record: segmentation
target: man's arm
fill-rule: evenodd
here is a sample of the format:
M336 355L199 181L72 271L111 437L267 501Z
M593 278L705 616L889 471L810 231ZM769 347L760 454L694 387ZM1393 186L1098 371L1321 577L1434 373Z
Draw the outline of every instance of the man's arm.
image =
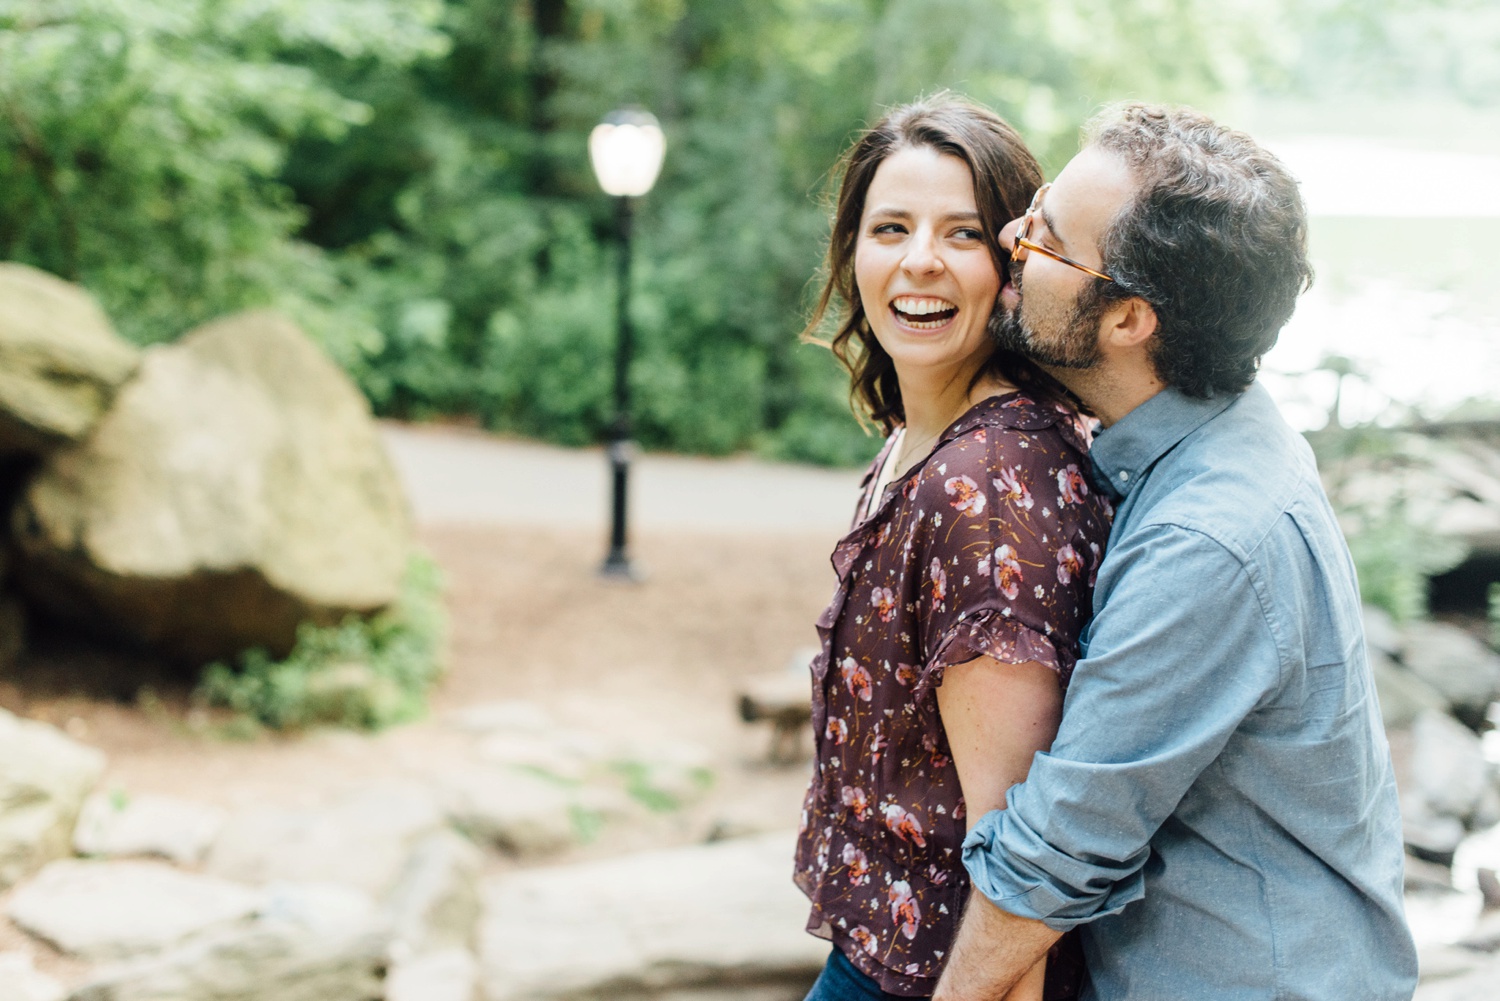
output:
M1025 781L1009 790L1007 808L972 819L963 855L976 892L1012 915L1041 921L1058 933L1117 912L1144 894L1143 868L1150 855L1150 841L1204 769L1212 764L1240 725L1280 684L1282 664L1258 586L1238 557L1209 537L1191 529L1167 525L1136 532L1107 557L1099 579L1102 606L1091 629L1087 657L1078 664L1065 700L1063 719L1051 751L1038 754Z
M936 695L970 824L980 816L1005 806L1005 795L1010 786L1024 779L1036 753L1051 746L1061 717L1062 695L1056 671L1036 662L1009 664L984 657L948 668ZM972 894L961 929L952 947L938 989L938 997L975 1001L1006 998L1011 988L1020 985L1009 1001L1040 1001L1045 964L1037 962L1058 935L1037 922L1024 922ZM1020 934L1013 926L1018 922L1033 926L1033 934Z
M1039 921L1021 918L1000 909L978 893L971 893L964 915L933 997L933 1001L1002 1001L1015 989L1041 997L1047 951L1061 935Z

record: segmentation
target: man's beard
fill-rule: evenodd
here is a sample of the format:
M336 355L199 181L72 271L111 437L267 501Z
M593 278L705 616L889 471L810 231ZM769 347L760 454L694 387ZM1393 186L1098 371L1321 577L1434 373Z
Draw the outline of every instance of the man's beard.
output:
M1099 362L1098 322L1108 304L1096 286L1090 286L1077 296L1061 322L1047 323L1045 317L1028 318L1022 284L1022 266L1012 263L1011 280L1021 299L1013 309L1005 309L998 301L989 321L989 333L999 348L1016 352L1038 364L1057 368L1090 369ZM1040 325L1057 331L1045 337L1038 333L1038 324L1033 319L1042 321Z

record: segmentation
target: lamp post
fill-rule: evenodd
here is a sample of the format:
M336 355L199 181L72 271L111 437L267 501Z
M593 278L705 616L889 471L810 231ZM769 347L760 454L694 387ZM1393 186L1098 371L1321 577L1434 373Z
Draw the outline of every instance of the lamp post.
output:
M627 552L626 509L629 466L633 445L631 438L629 372L633 346L633 334L629 314L632 205L631 199L645 195L656 182L665 152L665 137L655 117L640 109L622 109L609 113L592 131L588 140L591 164L602 190L615 199L620 243L618 258L617 298L618 328L614 380L615 411L611 425L608 452L611 473L612 507L610 547L601 571L602 576L629 580L638 577Z

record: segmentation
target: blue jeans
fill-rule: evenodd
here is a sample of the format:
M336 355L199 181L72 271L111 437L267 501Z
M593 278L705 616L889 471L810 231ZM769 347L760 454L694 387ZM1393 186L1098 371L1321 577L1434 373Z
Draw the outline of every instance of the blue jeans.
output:
M806 997L805 1001L912 1001L906 998L884 992L876 982L857 969L838 948L834 948L826 965Z

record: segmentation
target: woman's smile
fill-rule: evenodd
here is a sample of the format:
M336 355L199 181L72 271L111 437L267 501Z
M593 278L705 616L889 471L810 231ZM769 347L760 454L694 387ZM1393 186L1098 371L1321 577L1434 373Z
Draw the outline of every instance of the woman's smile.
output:
M898 296L890 303L890 309L897 322L911 329L929 331L945 328L957 315L960 308L944 299L934 297Z

